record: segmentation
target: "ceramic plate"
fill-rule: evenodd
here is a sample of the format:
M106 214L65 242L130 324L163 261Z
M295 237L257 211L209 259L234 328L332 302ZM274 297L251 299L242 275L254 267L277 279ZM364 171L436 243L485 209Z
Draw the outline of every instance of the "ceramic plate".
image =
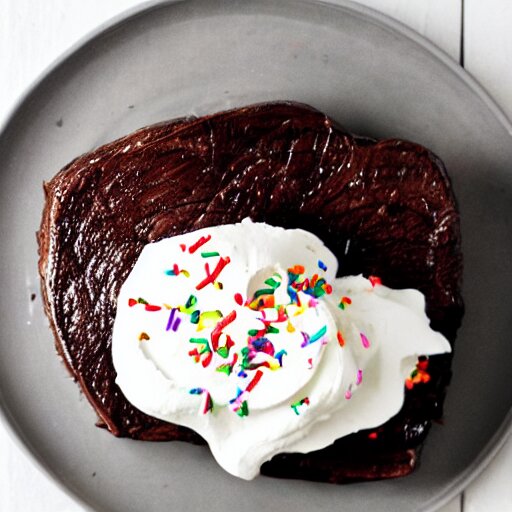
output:
M62 58L34 86L15 110L0 138L0 223L1 263L0 404L8 424L40 464L68 490L92 508L105 511L232 510L373 510L388 511L433 510L451 498L491 457L510 428L511 387L510 376L512 317L510 310L512 230L509 223L512 206L512 128L481 88L444 54L404 27L368 10L341 0L334 4L310 1L254 1L193 0L146 5L103 27ZM446 163L461 210L465 271L464 294L468 310L457 341L452 381L447 399L444 425L434 425L425 447L420 468L405 479L342 486L260 478L252 482L238 481L218 468L206 448L179 443L147 443L115 438L94 426L95 415L55 354L52 336L43 312L37 272L36 236L43 203L42 184L76 155L147 124L185 114L201 114L255 102L286 99L309 103L361 135L408 138L432 148Z

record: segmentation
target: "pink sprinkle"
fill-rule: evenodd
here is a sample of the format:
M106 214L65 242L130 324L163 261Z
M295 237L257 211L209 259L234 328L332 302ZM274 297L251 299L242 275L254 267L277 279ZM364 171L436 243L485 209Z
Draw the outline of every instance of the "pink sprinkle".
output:
M345 398L348 400L351 399L352 395L351 389L349 388L346 392L345 394Z
M357 372L356 383L356 385L360 385L362 381L362 375L363 373L361 369L360 368Z
M361 340L364 348L366 348L366 349L370 347L370 343L367 337L362 333L360 333Z

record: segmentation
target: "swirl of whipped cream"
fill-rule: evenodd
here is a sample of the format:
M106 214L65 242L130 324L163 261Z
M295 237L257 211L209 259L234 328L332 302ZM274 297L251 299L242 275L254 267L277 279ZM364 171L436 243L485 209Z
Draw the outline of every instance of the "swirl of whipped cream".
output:
M120 291L113 334L112 354L119 387L134 406L151 416L192 428L207 441L216 460L227 471L246 480L256 476L262 463L281 452L308 452L325 447L338 438L362 429L378 427L399 411L404 399L404 382L420 355L431 355L450 351L449 341L429 327L423 295L415 290L393 290L357 275L336 279L337 259L316 236L302 230L287 230L247 219L238 224L218 226L176 236L146 246Z

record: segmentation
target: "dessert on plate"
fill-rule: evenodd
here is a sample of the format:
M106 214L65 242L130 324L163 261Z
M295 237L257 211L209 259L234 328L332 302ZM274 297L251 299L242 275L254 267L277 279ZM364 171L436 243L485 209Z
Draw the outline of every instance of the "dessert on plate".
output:
M406 141L354 137L324 114L308 106L286 101L249 106L200 118L184 118L147 127L75 159L45 185L46 203L38 236L43 297L59 353L99 416L98 424L116 435L145 440L181 440L202 443L206 437L218 461L228 450L212 424L218 418L230 427L262 421L260 411L281 404L289 419L302 424L306 441L295 439L291 425L287 443L255 441L244 460L253 457L266 475L336 482L407 475L413 469L431 422L441 417L443 397L450 377L451 347L463 313L460 285L462 269L458 212L443 163L425 147ZM354 347L336 391L346 403L359 403L376 364L366 357L375 349L376 359L385 348L366 333L374 328L358 304L358 295L402 305L416 320L423 315L423 295L431 328L421 343L414 336L402 355L411 367L395 373L390 382L406 375L399 395L403 403L391 417L356 425L348 432L336 428L327 436L313 433L341 403L335 396L328 406L315 383L325 381L321 369ZM131 335L133 352L169 381L181 383L183 409L177 412L170 397L164 405L145 402L150 391L137 398L130 387L130 368L140 359L126 359L122 341ZM226 459L225 468L246 478L254 477L255 467ZM417 332L393 320L394 339ZM191 371L174 378L172 359L190 365ZM163 266L152 281L136 275L137 267L156 272L159 261ZM166 353L165 339L181 339L181 352ZM268 421L282 424L281 413L270 413ZM230 382L228 391L204 383ZM277 320L261 320L274 309ZM144 256L153 252L158 256L143 263ZM351 332L348 324L367 326ZM343 324L351 313L358 319ZM307 441L321 436L317 444Z

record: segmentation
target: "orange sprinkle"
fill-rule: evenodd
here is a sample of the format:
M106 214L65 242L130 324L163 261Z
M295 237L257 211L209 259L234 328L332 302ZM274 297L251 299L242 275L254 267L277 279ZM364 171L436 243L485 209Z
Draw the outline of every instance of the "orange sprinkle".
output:
M295 274L303 274L305 271L305 267L301 265L294 265L294 266L288 269L288 272Z
M345 341L343 337L341 332L339 330L337 333L337 339L340 346L341 347L343 347L345 345Z
M148 340L150 339L149 335L145 332L141 332L138 339L140 340L138 341Z

